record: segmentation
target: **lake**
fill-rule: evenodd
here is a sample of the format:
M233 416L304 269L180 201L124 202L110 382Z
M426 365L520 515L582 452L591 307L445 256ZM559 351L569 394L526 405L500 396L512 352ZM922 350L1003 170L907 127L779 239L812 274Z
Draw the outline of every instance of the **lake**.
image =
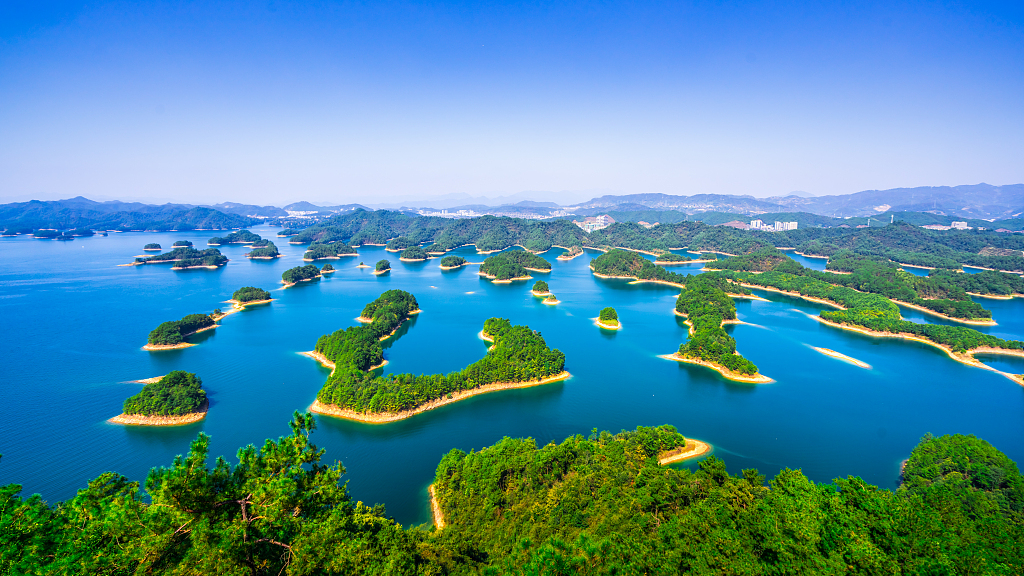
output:
M353 499L386 505L388 514L406 525L430 522L427 489L440 458L451 449L478 450L505 437L534 437L539 445L576 435L671 423L683 434L709 442L734 474L751 466L772 477L782 468L798 468L816 482L854 474L885 488L896 488L900 465L923 434L974 433L1024 463L1024 388L997 374L957 363L935 348L908 341L874 338L825 326L809 317L822 309L814 303L760 291L771 302L737 300L739 318L750 324L728 326L741 353L777 382L764 385L734 384L705 368L659 359L686 340L686 326L673 313L676 288L594 278L587 267L596 251L567 262L556 261L559 248L545 254L554 270L533 277L546 280L562 304L547 307L529 293L533 281L496 285L479 277L474 266L442 272L437 259L406 264L380 247L360 247L358 257L330 261L339 271L323 280L280 289L281 272L300 263L304 249L276 236L277 228L257 227L253 231L276 242L284 256L274 261L248 261L242 244L219 247L231 261L219 270L170 271L168 264L125 267L146 243L190 239L200 248L219 232L123 233L58 242L21 237L0 239L0 309L6 334L0 384L5 399L0 426L0 483L18 483L52 502L65 500L103 471L115 471L142 482L151 467L169 464L202 431L212 436L211 451L234 462L237 448L289 433L290 414L308 407L330 371L298 352L312 350L318 337L353 324L364 305L389 288L413 292L423 310L385 344L386 373L456 371L484 355L487 347L477 336L485 319L496 315L540 331L551 346L563 350L572 379L550 385L481 395L395 423L371 425L318 416L314 442L326 450L326 461L342 461ZM197 424L170 428L125 427L106 423L141 386L127 381L162 375L177 368L199 374L212 402L207 419ZM161 322L223 306L236 288L250 285L273 290L274 302L225 317L220 326L193 339L200 345L177 351L144 352L147 334ZM1024 339L1024 301L981 299L1000 325L982 330L1005 338ZM604 332L591 321L605 306L615 306L624 329ZM829 348L870 364L870 371L817 353L811 346ZM355 264L391 259L391 274L379 277ZM985 357L1000 369L1024 373L1022 359ZM475 263L484 259L470 247L454 251ZM904 309L908 320L934 322L934 318ZM672 266L675 272L700 271L700 265ZM826 261L796 257L819 270Z

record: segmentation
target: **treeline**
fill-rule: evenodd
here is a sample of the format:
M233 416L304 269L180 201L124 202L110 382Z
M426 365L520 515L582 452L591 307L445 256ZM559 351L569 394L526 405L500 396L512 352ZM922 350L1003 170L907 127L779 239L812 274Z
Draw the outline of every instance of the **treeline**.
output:
M493 255L485 259L480 267L480 272L496 280L506 280L529 276L527 268L547 271L551 270L551 263L536 254L523 250L511 250Z
M198 250L188 245L182 245L174 248L170 251L165 253L147 257L139 257L135 258L136 263L159 262L176 261L174 268L182 268L198 266L224 266L229 260L217 249L213 248Z
M201 387L203 382L195 374L178 370L169 373L156 382L146 384L139 393L125 400L122 411L126 414L150 416L178 416L198 411L206 399L206 393Z
M520 382L540 379L561 373L564 368L564 354L559 350L549 348L541 335L525 326L512 326L507 319L491 318L484 323L484 333L493 339L494 344L482 359L457 372L430 375L392 374L381 378L357 369L337 367L318 394L318 402L362 413L392 413L414 408L428 402L450 396L457 392L499 382Z
M442 258L440 262L440 266L447 268L453 268L465 265L468 261L464 258L460 256L449 255Z
M389 290L362 309L361 318L370 321L367 325L350 327L319 338L314 351L324 356L336 365L335 372L346 370L365 371L383 361L383 354L380 339L395 331L411 314L419 309L417 301L412 294L401 290Z
M928 279L941 284L948 284L954 286L967 293L1002 296L1024 295L1024 278L1018 275L995 271L983 271L975 274L961 273L937 269L929 272Z
M664 267L658 266L638 253L627 250L613 249L599 256L591 261L590 266L595 273L608 276L619 277L634 277L640 280L653 280L681 284L685 282L686 276L668 271Z
M428 256L427 252L422 248L418 246L413 246L403 250L400 255L400 259L407 260L426 260Z
M390 261L386 259L382 259L375 263L375 272L380 273L391 270Z
M746 291L741 288L732 286L723 277L710 274L701 274L696 276L686 275L685 285L678 297L675 308L679 312L686 315L692 327L688 340L679 346L678 353L682 357L699 359L723 366L735 372L746 375L753 375L757 373L757 366L736 352L736 341L723 329L723 321L737 319L735 303L726 291Z
M342 242L328 243L315 242L309 246L303 257L304 260L311 261L319 259L337 258L344 255L354 255L357 253L355 249L348 245Z
M289 285L306 280L310 280L321 277L320 270L314 265L305 265L287 269L282 275L282 282Z
M214 237L209 239L207 243L209 245L220 245L236 243L255 243L262 240L261 236L254 233L248 230L238 230L240 231L233 232L224 237Z
M243 287L235 291L232 296L232 299L240 303L267 300L271 300L271 293L261 288L251 287Z
M290 435L238 450L236 466L221 458L210 466L210 437L201 432L186 455L149 472L144 489L117 473L103 473L66 502L50 506L37 495L23 498L17 484L0 487L0 574L365 574L370 575L569 574L906 574L1024 574L1024 489L1016 464L985 441L969 436L925 437L909 457L898 491L882 489L853 476L826 484L813 483L800 472L784 469L769 483L755 468L729 475L723 461L712 455L693 470L659 466L657 456L686 442L671 426L577 436L539 448L533 439L506 439L476 452L451 451L440 460L433 485L447 526L443 530L406 529L386 517L384 507L356 503L341 480L345 467L320 463L325 452L312 443L315 418L295 413Z
M159 345L174 345L183 343L185 337L200 330L214 325L215 321L210 314L190 314L177 321L165 321L149 333L148 344Z
M264 239L265 244L258 247L259 243L255 243L251 246L255 247L249 252L245 254L246 257L252 259L275 258L280 255L278 248L273 242Z

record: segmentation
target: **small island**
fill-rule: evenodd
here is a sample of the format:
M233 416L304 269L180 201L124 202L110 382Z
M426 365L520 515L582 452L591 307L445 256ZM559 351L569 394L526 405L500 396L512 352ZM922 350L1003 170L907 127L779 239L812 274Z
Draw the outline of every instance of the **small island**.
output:
M282 275L282 282L286 287L290 287L300 282L307 282L321 277L320 269L314 265L305 265L291 268L285 271Z
M573 246L565 250L555 259L562 261L568 261L573 259L583 254L584 252L582 246Z
M693 258L669 252L666 252L659 255L655 258L655 264L662 265L670 265L687 264L693 262Z
M596 325L604 329L611 330L619 330L621 325L618 319L617 313L613 307L606 307L599 312L599 317L595 320Z
M381 275L390 272L391 268L390 262L386 259L382 259L377 262L375 266L374 275Z
M408 248L419 246L419 242L411 238L403 236L400 236L387 242L385 249L387 252L399 253Z
M556 305L560 303L554 294L550 294L543 300L543 304L548 305Z
M139 393L125 400L122 414L110 419L111 423L131 425L167 426L190 424L206 417L209 405L206 393L201 387L202 381L196 374L178 370L173 371L154 382L147 383Z
M212 246L217 246L227 244L253 244L263 239L260 236L248 230L240 230L229 234L227 237L215 237L211 238L207 241L207 245Z
M150 264L173 263L172 269L179 270L194 268L200 268L215 269L226 264L229 260L215 248L207 249L201 251L189 246L179 246L165 253L147 257L137 257L134 262L122 266L132 266Z
M496 283L507 283L517 280L526 280L532 278L527 271L550 272L551 264L540 256L524 250L512 250L496 254L485 259L480 268L480 274Z
M458 372L446 374L422 375L405 374L380 377L366 371L372 363L381 360L373 346L380 343L372 337L390 328L401 311L410 305L408 300L397 304L398 310L382 312L383 308L375 311L373 322L366 327L354 327L320 338L316 350L337 365L310 409L317 413L370 423L383 423L396 421L479 394L509 389L540 385L564 380L570 376L564 369L564 354L558 350L549 348L540 334L524 326L513 326L507 319L491 318L484 323L482 335L494 342L483 359ZM366 335L361 334L360 330L371 330Z
M158 243L149 243L144 246L144 251L161 251L162 249L161 245Z
M548 284L542 280L538 280L533 286L531 292L534 296L541 297L548 296L550 293Z
M172 248L189 247L193 246L193 242L186 240L179 240L172 243Z
M811 348L824 355L867 369L871 369L871 365L846 355L827 348L815 347Z
M215 316L208 314L190 314L177 321L166 321L150 332L147 343L142 349L149 351L156 351L186 348L195 345L184 341L188 336L217 327L216 321L223 315Z
M282 257L276 245L272 242L265 240L261 242L252 244L253 249L249 252L245 254L245 258L260 260L270 260Z
M612 249L591 261L590 267L595 276L606 278L630 278L638 282L653 282L682 287L686 276L668 271L638 253L620 249Z
M352 257L357 256L357 252L353 247L341 242L331 243L325 243L315 242L310 244L303 256L303 260L309 262L326 259L339 259L342 257Z
M360 268L369 268L372 266L367 265L363 262L362 261L355 267Z
M425 250L417 245L403 250L400 255L400 261L407 262L418 262L427 260L429 256Z
M235 308L239 310L243 309L247 306L268 303L273 300L269 291L255 287L247 286L239 289L234 292L231 301Z
M321 275L330 274L334 273L336 271L334 267L330 263L326 263L321 269Z
M440 266L442 270L451 270L459 268L468 264L467 260L461 256L449 255L442 258L440 262Z

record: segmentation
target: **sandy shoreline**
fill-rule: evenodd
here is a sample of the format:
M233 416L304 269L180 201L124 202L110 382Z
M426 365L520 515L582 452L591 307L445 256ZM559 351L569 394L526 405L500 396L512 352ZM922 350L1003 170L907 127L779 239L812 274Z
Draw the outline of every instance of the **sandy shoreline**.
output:
M527 280L532 279L532 276L515 277L510 279L502 280L497 280L496 276L488 274L484 272L478 272L479 275L487 279L492 281L492 283L511 283L515 281Z
M545 298L542 302L543 304L548 305L556 305L562 302L556 298L554 299Z
M446 266L442 265L441 264L440 269L444 271L453 270L466 266L470 264L469 262L465 262L454 266Z
M429 259L430 258L419 258L415 259L403 258L400 257L399 260L403 262L423 262Z
M332 370L332 374L337 365L321 354L315 351L308 351L306 352L298 352L298 354L317 360L321 365ZM383 367L389 363L385 358L380 364L369 367L366 371L371 371Z
M373 273L375 275L380 275L388 273L392 270L391 269L390 267L384 270L374 270Z
M740 282L739 285L750 289L764 290L802 299L813 302L830 306L841 310L845 310L845 308L838 304L827 300L806 296L797 292L787 291L775 288L762 286L753 284L749 284Z
M662 452L658 456L659 465L665 465L679 462L701 456L711 451L713 447L709 444L692 438L687 438L685 446Z
M810 347L820 353L827 356L844 361L862 368L871 369L871 365L846 355L827 348L814 347Z
M958 318L949 316L922 306L917 305L903 301L890 299L897 305L917 310L924 313L950 321L969 325L992 326L998 325L994 320L990 319L986 320L979 320Z
M718 372L726 379L742 383L763 384L775 382L774 380L759 373L754 376L748 376L733 371L723 366L714 363L699 359L682 357L677 353L671 354L659 355L660 358L707 367Z
M394 413L361 413L331 405L322 404L317 400L310 406L309 410L315 413L367 423L382 424L402 420L418 414L480 394L513 389L531 387L566 380L572 375L568 372L564 371L556 375L538 380L534 380L519 382L501 382L489 384L466 390L454 392L448 397L432 400L414 408Z
M560 255L556 257L556 260L569 261L575 258L584 254L583 248L580 246L580 253L572 254L568 256ZM552 245L552 248L558 248L566 251L571 253L571 248L557 245Z
M431 506L433 523L438 530L445 528L445 523L443 514L436 496L436 492L433 483L428 488L428 492L430 496L430 500Z
M988 299L1003 300L1012 300L1013 298L1017 298L1024 297L1024 294L999 295L991 294L981 294L977 293L967 292L968 295L976 297Z
M606 324L602 322L599 317L593 319L595 325L603 329L611 330L615 331L620 330L622 326L620 322L615 325Z
M540 292L532 290L531 289L531 293L533 296L540 297L545 297L551 294L551 292L550 291Z
M198 411L178 416L147 416L139 414L121 414L106 421L113 424L147 426L176 426L189 424L200 421L206 417L209 407L209 400L204 400Z
M142 347L142 350L149 351L161 351L168 350L183 349L189 347L195 346L198 344L183 342L178 344L172 345L167 345L147 344Z
M165 376L158 376L144 379L127 381L130 383L149 384L155 383L162 379Z

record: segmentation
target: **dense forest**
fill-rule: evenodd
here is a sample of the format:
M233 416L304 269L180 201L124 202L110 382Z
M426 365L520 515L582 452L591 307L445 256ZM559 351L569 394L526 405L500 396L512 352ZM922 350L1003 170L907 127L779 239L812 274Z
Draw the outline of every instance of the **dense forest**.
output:
M496 280L507 280L515 278L529 277L529 270L551 271L551 263L539 256L524 250L508 250L491 256L485 259L480 267L480 272L485 275Z
M542 280L537 280L532 287L532 291L536 293L548 293L549 289L548 283Z
M680 262L687 262L692 260L692 258L687 256L682 255L670 252L665 252L658 255L655 260L657 262L669 263Z
M192 247L193 245L194 244L190 241L186 240L177 240L179 241L175 241L172 245L172 248L185 247Z
M693 276L687 275L681 292L677 298L676 311L686 315L691 326L688 340L679 346L678 353L682 357L699 359L723 366L735 372L746 375L753 375L757 373L757 366L736 352L736 342L722 327L724 320L736 320L736 308L732 298L727 294L745 290L730 284L721 276L706 273Z
M426 260L428 256L427 252L422 248L418 246L413 246L403 250L400 255L400 259L405 260Z
M149 243L144 246L144 250L161 250L162 248L160 244L158 243Z
M256 301L269 300L272 298L271 293L263 289L249 286L251 287L243 287L235 291L232 296L232 299L240 303L243 303Z
M136 257L135 263L162 262L175 262L174 268L183 268L199 266L223 266L229 261L218 249L212 248L205 249L200 251L190 246L177 246L168 252L146 257Z
M272 241L265 241L265 244L259 246L259 243L255 243L251 246L255 247L249 252L245 254L246 257L251 259L274 258L281 256L277 247Z
M617 326L619 322L617 313L613 307L606 307L600 311L599 315L599 319L601 323L613 326Z
M413 313L420 309L413 294L400 290L388 290L372 302L366 305L362 311L360 318L369 321L367 325L350 327L319 338L314 349L336 365L335 372L340 370L367 371L370 367L380 364L383 358L383 352L380 343L381 339L392 333Z
M231 229L258 224L259 220L243 216L225 213L213 208L171 204L156 206L137 203L109 202L96 202L80 197L57 201L32 201L0 205L0 228L15 232L28 233L40 229L68 230L82 228L97 230L140 231L175 231Z
M410 237L400 236L387 242L386 247L386 251L396 252L400 252L406 249L419 246L420 243Z
M139 393L125 400L122 411L126 414L150 416L179 416L198 411L206 399L206 393L201 387L203 381L193 373L177 370L169 373L156 382L146 384Z
M383 273L391 270L390 261L386 259L382 259L377 261L375 265L375 272L379 273Z
M240 230L223 237L214 237L209 239L207 243L209 245L219 245L239 243L249 244L258 242L262 240L261 236L254 233L248 230Z
M468 261L464 258L460 256L449 255L442 258L440 262L440 266L446 268L456 268L465 265Z
M325 263L323 267L321 269L321 274L331 273L335 271L335 269L331 263Z
M578 436L540 447L531 439L506 438L477 452L451 451L439 461L434 486L446 528L404 528L386 517L384 508L354 501L342 480L344 466L322 462L326 453L313 443L314 417L295 413L289 435L237 451L237 465L222 459L210 462L210 436L201 432L186 455L150 472L143 485L114 472L103 473L66 502L50 506L37 495L23 498L16 483L0 487L0 574L84 574L413 575L528 574L562 576L585 574L747 574L756 575L817 574L1024 574L1024 482L1015 464L991 445L972 436L925 437L910 455L899 490L881 489L853 476L822 484L811 482L798 470L783 469L770 482L754 468L731 476L720 458L709 456L694 471L658 465L659 454L686 442L671 426Z
M313 265L305 265L291 268L285 271L282 275L282 280L284 284L291 285L306 280L310 280L321 277L319 268Z
M208 314L190 314L177 321L165 321L149 333L148 344L159 345L175 345L184 342L185 337L197 331L214 325L216 321Z
M395 374L380 377L359 369L345 368L339 364L316 396L319 402L360 413L392 413L414 408L430 401L448 397L457 392L499 382L520 382L540 379L562 373L564 365L564 354L558 350L549 348L541 335L525 326L512 326L507 319L491 318L484 323L483 332L495 342L482 359L457 372L429 375Z
M311 244L303 256L303 260L312 261L319 259L337 258L344 255L356 255L356 250L350 246L342 242L337 242L329 244L325 243L316 242Z

